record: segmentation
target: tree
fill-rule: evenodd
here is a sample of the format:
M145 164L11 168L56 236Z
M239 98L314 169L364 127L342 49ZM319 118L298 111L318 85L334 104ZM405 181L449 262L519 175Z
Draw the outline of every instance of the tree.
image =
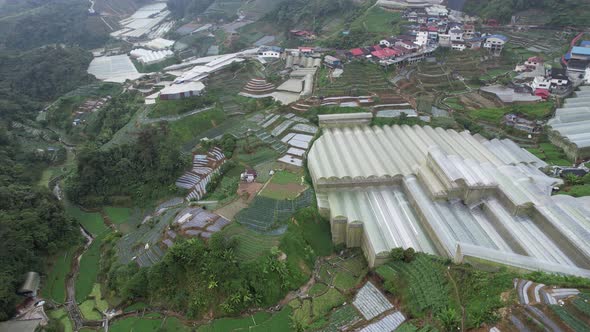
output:
M393 248L390 253L390 258L395 262L402 261L404 257L404 249L400 247L396 248Z
M409 263L413 261L415 257L416 254L414 249L410 247L403 251L403 261L407 263Z

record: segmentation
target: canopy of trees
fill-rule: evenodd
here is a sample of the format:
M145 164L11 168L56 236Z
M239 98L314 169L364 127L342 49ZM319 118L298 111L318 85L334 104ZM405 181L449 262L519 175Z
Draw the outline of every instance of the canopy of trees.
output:
M313 265L316 255L327 255L325 244L330 242L329 224L325 220L321 221L328 229L325 233L317 230L319 217L316 210L310 208L299 211L296 215L297 223L290 224L287 232L281 241L279 247L272 247L267 254L251 261L244 261L237 258L235 253L238 242L224 237L222 233L217 233L206 243L199 239L181 240L167 251L162 261L149 268L139 268L135 262L125 266L114 264L106 268L107 288L114 290L125 300L147 299L151 303L182 312L186 312L189 317L200 318L212 311L216 316L235 314L252 307L267 307L275 304L290 290L295 289L305 282ZM111 257L111 262L117 261Z
M168 192L182 171L188 168L188 158L182 157L179 151L170 148L166 126L148 127L140 132L134 144L125 144L106 150L99 149L96 145L90 144L79 150L77 157L77 169L66 181L66 195L74 202L88 206L95 206L111 202L113 196L126 196L139 203L144 200L155 199Z
M23 281L24 274L29 271L43 272L43 259L49 255L55 254L58 250L79 241L79 234L72 219L65 216L62 206L47 189L38 187L32 183L38 180L39 172L41 168L33 154L24 153L9 135L5 129L0 126L0 262L0 321L10 318L14 313L15 304L19 300L15 293Z
M92 57L90 53L78 48L69 48L58 46L52 46L32 50L27 52L0 52L0 111L0 118L16 118L31 115L30 112L37 111L42 106L41 102L49 101L79 86L94 81L93 77L87 74L87 69Z
M510 21L511 17L521 11L529 9L543 9L550 18L549 24L555 26L590 26L590 3L572 0L541 0L537 1L523 0L471 0L465 2L464 10L469 13L477 15L486 18L493 18L505 22Z
M183 17L191 18L203 13L215 0L168 0L167 5L172 14L177 18L185 18Z
M0 40L10 49L24 50L50 44L61 43L71 45L77 45L87 48L95 48L103 45L109 38L109 29L97 16L88 16L89 3L84 1L66 0L32 1L22 2L18 5L5 4L9 10L14 11L13 15L5 17L0 23Z

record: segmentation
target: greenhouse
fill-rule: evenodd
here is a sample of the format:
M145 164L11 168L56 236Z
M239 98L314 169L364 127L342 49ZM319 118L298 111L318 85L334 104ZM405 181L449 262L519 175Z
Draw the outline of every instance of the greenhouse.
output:
M547 122L550 129L549 133L549 137L552 143L562 148L568 156L573 160L582 159L590 157L590 97L585 94L590 94L590 87L586 86L582 86L578 92L576 92L577 97L566 99L563 107L556 110L555 116Z
M488 140L478 135L439 128L402 125L376 127L362 125L343 128L325 128L322 135L313 145L308 155L308 165L317 194L318 206L322 214L330 218L333 241L338 244L343 243L350 247L361 247L371 266L379 265L386 260L391 249L401 247L452 258L458 262L475 259L510 265L526 269L590 276L590 198L577 198L561 195L551 196L553 186L561 183L561 179L551 178L539 170L547 164L509 140Z

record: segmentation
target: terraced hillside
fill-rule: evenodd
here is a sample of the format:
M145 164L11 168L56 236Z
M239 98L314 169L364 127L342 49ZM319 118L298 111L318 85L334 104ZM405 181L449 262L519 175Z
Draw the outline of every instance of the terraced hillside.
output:
M377 65L370 63L353 62L345 66L344 72L340 78L336 79L332 82L327 83L325 86L317 88L316 96L361 96L373 94L378 94L389 93L393 90L389 82L388 82L382 69Z

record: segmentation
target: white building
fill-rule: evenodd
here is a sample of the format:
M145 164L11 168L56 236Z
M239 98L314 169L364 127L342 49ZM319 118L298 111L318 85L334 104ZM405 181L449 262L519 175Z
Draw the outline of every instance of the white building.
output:
M426 31L419 31L418 33L417 31L416 39L415 43L421 47L427 45L428 43L429 37L429 33Z
M484 47L494 54L499 55L508 39L506 36L495 34L496 35L491 35L485 36Z
M457 41L463 41L463 29L462 29L459 27L454 27L449 31L450 39L452 42Z
M460 42L453 42L451 47L452 47L453 51L454 50L462 51L465 50L466 46L464 43Z
M190 97L195 96L201 95L206 86L200 82L185 82L187 83L173 84L166 87L160 91L160 99L165 100L181 99Z
M166 59L174 56L173 52L169 50L155 51L148 50L141 48L135 49L130 52L130 56L138 60L141 64L148 65L154 64L165 60Z
M439 36L439 45L443 47L447 47L451 46L451 38L450 34L443 34L439 33L438 38Z
M531 84L531 86L533 90L534 91L538 89L544 89L549 90L551 85L551 82L543 77L541 76L536 76Z

